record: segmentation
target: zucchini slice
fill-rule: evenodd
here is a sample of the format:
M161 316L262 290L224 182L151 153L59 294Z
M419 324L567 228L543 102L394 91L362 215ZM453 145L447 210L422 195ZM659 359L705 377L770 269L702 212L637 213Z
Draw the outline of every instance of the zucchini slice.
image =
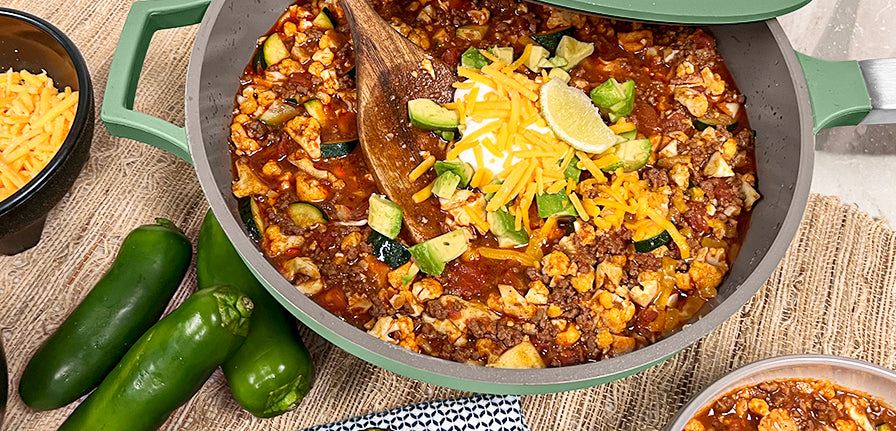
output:
M301 108L287 101L275 100L267 110L259 117L259 121L265 124L273 126L279 126L301 114Z
M447 131L454 131L459 126L459 116L457 111L450 110L442 106L431 100L422 98L408 101L408 113L411 124L416 127L424 130Z
M244 224L250 236L253 240L258 241L261 239L264 227L260 212L258 205L252 197L247 197L239 200L238 203L238 210L240 217Z
M666 230L663 230L659 233L646 239L638 241L634 241L634 247L636 252L641 253L649 252L670 242L672 238Z
M374 257L393 268L400 266L406 263L410 260L411 254L406 246L395 240L381 234L372 229L368 237L368 242L371 244Z
M287 212L289 216L296 225L301 228L308 228L328 222L328 218L322 210L316 206L312 204L304 202L293 202L287 208Z
M325 124L326 118L327 118L323 103L317 99L309 99L302 104L310 116L316 120L321 124Z
M373 230L389 238L394 239L401 231L403 215L403 211L398 205L382 196L376 194L372 194L369 199L368 224Z
M278 33L274 33L266 39L263 45L264 59L267 65L270 66L274 65L278 63L289 56L290 54Z
M360 140L355 139L346 141L323 143L321 145L321 158L332 158L345 156L352 152L357 146Z
M267 63L265 62L264 51L263 49L258 49L254 55L252 63L253 67L256 72L260 72L267 68Z
M567 27L559 30L555 30L534 35L531 35L530 38L543 47L547 49L552 53L556 51L561 40L565 36L573 37L575 32L574 27Z
M696 130L701 131L705 130L708 127L723 126L730 132L736 129L738 125L737 121L733 118L725 114L719 114L712 117L706 116L695 119L693 124Z
M336 20L325 6L318 15L314 19L312 22L313 26L319 29L325 30L334 29L336 26Z

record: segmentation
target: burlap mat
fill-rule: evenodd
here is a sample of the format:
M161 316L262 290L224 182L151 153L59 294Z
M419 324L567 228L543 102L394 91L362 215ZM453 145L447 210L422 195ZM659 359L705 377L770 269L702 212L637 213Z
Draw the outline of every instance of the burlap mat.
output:
M524 411L533 430L644 430L661 428L681 405L711 382L738 366L769 356L798 353L823 353L855 357L893 368L896 363L896 234L854 207L843 207L837 198L812 196L795 241L772 277L749 304L703 340L664 363L638 375L600 387L556 395L523 397ZM108 268L125 234L158 216L170 218L194 240L207 205L190 166L172 156L142 144L110 137L98 121L91 159L71 192L50 215L41 245L18 256L0 258L0 323L10 369L10 399L4 430L49 430L59 425L75 406L44 413L31 412L17 397L16 387L23 368L35 348L48 336ZM274 419L260 420L243 411L231 397L219 371L187 405L173 413L164 430L293 430L431 399L457 397L465 394L417 382L376 368L345 353L306 331L305 336L318 370L317 384L298 410ZM111 0L3 0L3 5L37 14L63 29L79 47L92 70L98 109L112 54L130 3ZM143 74L136 108L179 124L183 124L183 82L195 28L161 31L153 40ZM193 275L187 278L173 303L180 303L195 287Z

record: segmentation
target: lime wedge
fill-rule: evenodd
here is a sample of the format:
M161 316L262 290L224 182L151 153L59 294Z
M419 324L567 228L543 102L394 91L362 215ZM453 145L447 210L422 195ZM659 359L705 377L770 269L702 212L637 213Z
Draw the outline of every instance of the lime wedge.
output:
M597 154L602 153L618 142L616 136L603 121L598 108L592 104L591 99L582 91L568 85L559 79L552 79L540 88L539 103L541 113L550 128L558 138L575 148L587 153Z

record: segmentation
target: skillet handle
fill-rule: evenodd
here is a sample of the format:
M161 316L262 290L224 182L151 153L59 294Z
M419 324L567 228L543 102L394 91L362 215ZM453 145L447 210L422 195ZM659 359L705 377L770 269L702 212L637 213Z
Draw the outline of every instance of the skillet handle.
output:
M797 57L801 65L807 84L814 121L814 132L818 133L821 129L840 126L857 125L868 115L872 108L870 97L862 74L857 61L830 61L816 58L797 52Z
M155 117L133 110L136 89L149 44L154 33L159 30L186 26L200 23L211 0L149 0L135 2L128 13L111 65L102 105L101 117L110 133L114 136L137 140L162 149L192 164L185 129Z

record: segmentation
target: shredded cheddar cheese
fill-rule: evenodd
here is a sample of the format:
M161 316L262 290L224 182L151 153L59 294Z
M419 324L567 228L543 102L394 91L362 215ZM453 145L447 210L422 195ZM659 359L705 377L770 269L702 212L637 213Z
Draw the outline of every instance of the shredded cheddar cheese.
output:
M76 112L79 93L67 87L62 91L55 89L53 80L44 73L36 76L26 71L15 72L11 69L0 75L0 200L7 198L23 186L43 169L58 151L69 132Z

